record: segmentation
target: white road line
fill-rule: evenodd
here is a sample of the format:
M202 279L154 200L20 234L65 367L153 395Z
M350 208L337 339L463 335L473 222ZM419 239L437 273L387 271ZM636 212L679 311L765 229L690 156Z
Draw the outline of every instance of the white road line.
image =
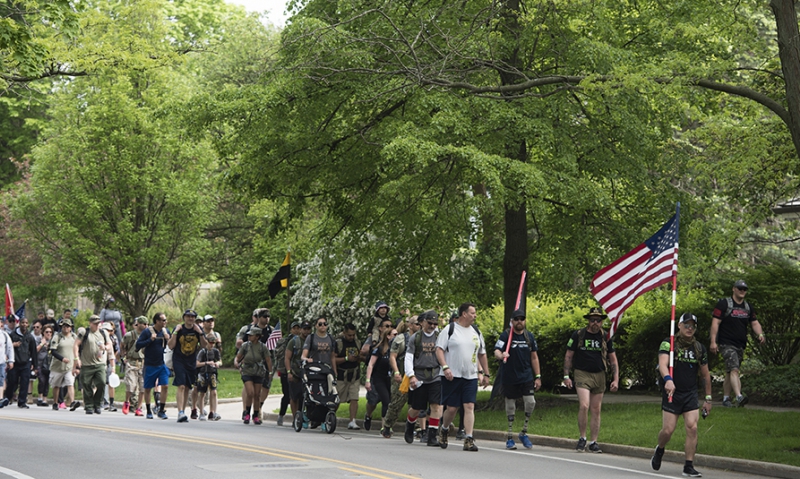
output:
M5 468L1 466L0 467L0 473L4 474L17 479L35 479L30 476L27 475L20 472Z

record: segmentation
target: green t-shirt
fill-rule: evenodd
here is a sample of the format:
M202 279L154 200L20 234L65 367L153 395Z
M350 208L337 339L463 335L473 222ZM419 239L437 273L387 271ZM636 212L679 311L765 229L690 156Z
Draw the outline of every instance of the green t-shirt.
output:
M266 359L268 356L268 350L264 344L258 341L254 343L249 341L241 346L240 353L243 357L241 363L241 374L244 376L253 376L264 377L266 373Z
M80 355L80 361L83 366L106 364L107 360L107 353L105 349L106 337L99 329L95 333L86 328L84 334L79 334L78 337L82 343L82 347Z
M69 359L69 363L64 363L52 356L50 367L51 372L58 372L60 373L72 371L74 360L74 344L77 336L72 332L69 336L64 336L60 333L56 333L52 339L49 347L50 351L54 351L65 358Z

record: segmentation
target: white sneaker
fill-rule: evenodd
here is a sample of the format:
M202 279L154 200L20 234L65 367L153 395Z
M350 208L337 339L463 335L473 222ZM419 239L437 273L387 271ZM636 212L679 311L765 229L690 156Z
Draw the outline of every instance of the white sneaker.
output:
M202 415L201 413L198 419L200 420L198 421L206 421L207 419L207 415L203 413Z
M355 420L351 420L348 425L347 428L351 430L359 430L360 428L357 424Z

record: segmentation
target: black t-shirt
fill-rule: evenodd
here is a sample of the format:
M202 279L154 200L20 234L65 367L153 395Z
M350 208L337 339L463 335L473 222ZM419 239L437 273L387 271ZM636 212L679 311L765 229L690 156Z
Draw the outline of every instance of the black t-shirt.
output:
M196 364L196 357L200 344L200 336L202 335L193 329L189 329L184 324L179 331L173 334L176 336L176 346L173 352L173 362L178 361L182 364L193 368Z
M358 356L360 353L360 349L356 340L348 341L343 337L336 339L336 357L341 358L345 358L351 355L354 355ZM360 363L359 361L345 361L337 366L337 373L339 381L344 379L344 370L351 370L359 367Z
M583 344L579 345L579 334L580 330L573 333L567 345L567 349L574 352L573 361L573 365L574 369L592 373L597 372L605 371L605 367L602 357L602 346L603 334L602 330L597 333L592 334L587 330L584 336ZM607 339L607 353L611 353L615 352L612 339Z
M514 333L509 351L509 357L507 362L503 367L503 383L511 385L518 384L523 384L534 380L533 372L531 362L531 352L538 351L538 346L534 337L530 332L524 330L524 334L520 334ZM495 345L495 349L505 353L509 331L503 331Z
M693 346L686 348L680 348L676 338L675 345L673 372L672 376L677 392L686 392L697 391L697 379L701 366L708 364L708 356L706 348L700 342L698 350L700 358L696 358L696 352ZM670 348L670 338L665 338L662 342L659 349L659 354L669 354Z
M372 378L379 378L388 377L391 369L391 366L389 360L390 352L390 348L387 348L385 353L381 353L380 349L377 347L372 350L371 355L378 357L373 367L372 374Z
M745 349L747 342L747 327L749 323L756 320L755 312L749 304L749 311L745 305L746 301L740 304L733 301L733 308L730 314L726 315L728 307L728 298L723 298L718 301L712 314L712 316L721 320L718 330L717 343L721 345L730 345Z

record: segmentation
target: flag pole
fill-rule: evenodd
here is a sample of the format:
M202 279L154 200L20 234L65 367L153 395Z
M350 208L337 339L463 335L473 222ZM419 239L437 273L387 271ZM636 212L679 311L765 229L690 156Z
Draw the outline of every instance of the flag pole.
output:
M673 256L674 260L672 276L672 298L671 311L670 334L669 370L669 375L673 376L674 358L674 345L675 323L676 302L678 250L677 246L674 250ZM676 209L676 216L679 221L680 211L680 202L678 202ZM668 402L672 403L672 396L670 393L668 400ZM676 241L676 247L677 245L677 239Z
M526 272L527 271L523 270L521 276L515 308L516 311L520 308L524 284L526 276ZM513 335L513 326L510 321L509 328L509 334L505 351L507 355L510 350L510 345L512 341ZM507 357L503 361L505 364L507 361Z
M286 302L287 316L287 325L291 326L292 321L291 320L290 303L291 269L290 265L287 280L287 298ZM287 256L290 255L290 251L287 252ZM290 262L291 265L291 259Z

